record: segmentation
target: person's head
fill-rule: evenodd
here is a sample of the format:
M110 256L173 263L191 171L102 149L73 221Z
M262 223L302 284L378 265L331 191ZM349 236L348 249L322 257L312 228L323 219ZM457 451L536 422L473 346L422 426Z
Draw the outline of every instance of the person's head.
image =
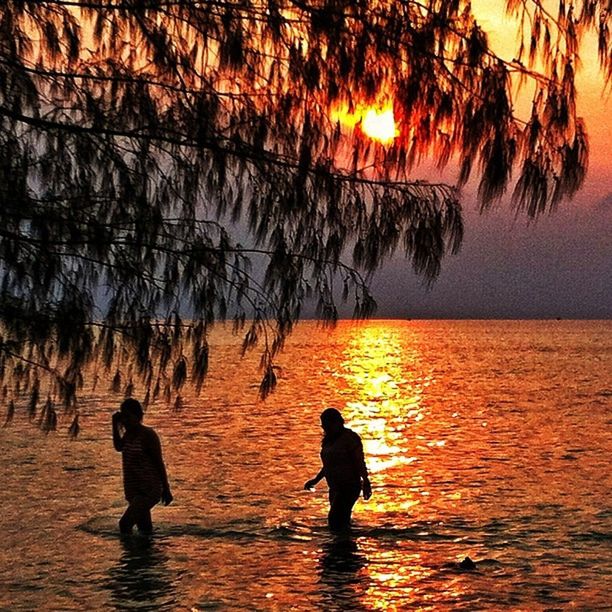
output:
M341 432L344 426L344 419L338 410L334 408L327 408L320 415L321 424L326 436L333 436Z
M120 409L121 415L122 416L121 420L126 429L134 428L142 422L143 418L143 410L142 406L138 400L132 398L128 398L122 402Z

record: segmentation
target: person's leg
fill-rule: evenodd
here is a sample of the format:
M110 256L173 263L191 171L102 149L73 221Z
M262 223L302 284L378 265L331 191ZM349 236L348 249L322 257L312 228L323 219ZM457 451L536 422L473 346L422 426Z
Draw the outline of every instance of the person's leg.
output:
M138 495L129 501L129 505L119 523L121 534L127 534L131 533L134 525L138 527L139 532L143 534L151 534L153 530L151 515L150 510L156 504L158 500L153 500L149 498Z
M140 533L145 534L151 534L153 530L151 515L151 509L159 502L159 498L155 499L145 496L138 496L134 501L135 514L136 524Z
M136 524L140 533L145 534L152 534L153 528L150 510L151 509L147 508L142 510L139 516Z
M119 528L121 534L126 535L131 534L133 528L136 523L134 516L133 509L131 503L130 503L124 513L119 522Z
M344 489L330 489L330 509L328 517L329 528L333 531L344 531L350 527L352 509L359 496L360 491L358 487L353 487Z
M345 491L336 491L334 495L330 497L330 509L328 517L329 528L333 531L346 531L350 526L350 520L352 507L354 501L351 502Z

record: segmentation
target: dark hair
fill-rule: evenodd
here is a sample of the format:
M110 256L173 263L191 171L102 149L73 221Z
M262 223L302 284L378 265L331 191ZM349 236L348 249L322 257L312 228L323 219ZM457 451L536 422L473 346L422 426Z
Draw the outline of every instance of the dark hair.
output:
M126 398L122 403L120 409L121 413L130 413L137 417L140 420L142 420L144 412L141 403L137 400L133 398Z
M323 446L332 443L341 435L343 430L344 420L340 412L334 408L327 408L319 415L325 430L325 424L330 424L335 423L341 426L338 432L332 433L325 432L322 441Z
M321 413L320 418L322 423L337 423L344 424L344 420L341 414L337 409L333 408L327 408Z

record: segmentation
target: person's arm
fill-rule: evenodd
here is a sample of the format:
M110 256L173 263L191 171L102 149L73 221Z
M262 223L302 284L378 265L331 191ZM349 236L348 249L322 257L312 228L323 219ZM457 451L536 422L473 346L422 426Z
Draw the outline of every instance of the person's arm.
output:
M371 497L372 493L371 485L363 451L363 445L360 438L356 433L356 443L352 450L353 450L353 459L362 481L363 493L364 500L367 500Z
M119 452L123 451L123 445L124 441L120 431L121 419L121 412L115 412L112 417L113 443L115 450Z
M165 465L163 460L161 444L159 437L152 429L149 429L146 437L147 443L147 449L158 471L162 484L162 501L166 506L174 500L170 489Z
M318 474L314 478L310 480L305 483L304 488L306 490L308 490L314 487L325 475L325 471L323 467L322 467Z

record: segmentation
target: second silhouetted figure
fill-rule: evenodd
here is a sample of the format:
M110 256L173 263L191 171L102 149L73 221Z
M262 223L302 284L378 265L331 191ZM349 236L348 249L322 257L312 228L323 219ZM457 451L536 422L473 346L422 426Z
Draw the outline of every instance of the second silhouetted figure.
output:
M310 480L304 485L304 489L312 489L324 476L328 484L329 492L330 508L328 518L330 529L334 531L342 531L350 527L352 509L362 490L366 500L371 497L371 487L365 462L362 443L359 435L344 426L344 421L339 411L333 408L328 408L321 413L321 423L324 433L321 450L322 468L315 478Z

